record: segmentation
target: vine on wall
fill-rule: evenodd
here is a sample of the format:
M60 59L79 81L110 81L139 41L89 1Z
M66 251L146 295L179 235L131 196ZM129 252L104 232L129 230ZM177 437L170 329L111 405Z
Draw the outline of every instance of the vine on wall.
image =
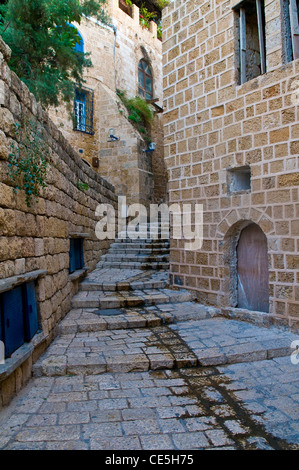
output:
M16 142L11 143L11 152L8 161L8 175L14 185L14 193L22 189L25 193L25 200L28 207L32 206L33 201L37 199L40 194L40 189L47 187L46 180L48 163L50 159L50 153L48 145L44 141L42 137L42 132L36 120L25 119L22 124L15 124L15 130Z

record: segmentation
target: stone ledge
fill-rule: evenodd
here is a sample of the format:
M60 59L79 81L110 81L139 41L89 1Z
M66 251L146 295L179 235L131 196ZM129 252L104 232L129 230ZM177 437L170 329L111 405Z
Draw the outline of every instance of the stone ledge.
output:
M76 271L69 275L69 280L71 281L75 281L79 279L84 276L87 272L89 268L87 266L81 269Z
M44 270L35 270L37 271L32 271L28 273L22 274L8 278L0 280L0 293L2 293L10 290L17 286L26 282L34 281L35 280L46 275L48 271Z
M90 238L90 233L76 232L70 232L69 235L70 238Z
M296 320L267 313L256 311L251 311L249 310L230 307L224 307L220 309L220 314L222 317L237 320L244 321L255 324L256 326L260 326L264 327L269 328L273 326L277 328L296 333L299 333L299 319L296 323Z
M6 379L19 367L31 356L32 356L34 351L42 342L46 341L47 337L42 332L38 332L32 339L29 343L25 343L12 354L11 357L5 360L5 364L0 365L0 383Z

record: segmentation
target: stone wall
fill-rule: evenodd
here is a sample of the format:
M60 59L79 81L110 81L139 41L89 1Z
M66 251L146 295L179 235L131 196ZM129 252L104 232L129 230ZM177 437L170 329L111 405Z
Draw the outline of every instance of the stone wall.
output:
M9 285L14 286L33 278L37 281L36 290L38 305L38 314L41 331L32 342L7 361L5 366L0 366L0 405L5 404L30 376L32 363L55 336L59 322L70 310L72 296L77 292L78 281L87 269L69 275L69 257L70 237L84 237L84 255L85 267L90 270L94 269L101 256L108 248L110 242L100 242L95 235L95 227L98 219L95 215L96 206L101 203L110 203L116 207L117 199L113 186L86 165L46 114L27 88L9 68L7 62L11 53L0 37L0 162L1 166L0 183L0 293ZM10 146L15 140L15 124L21 122L25 117L36 120L42 128L44 140L49 147L52 159L48 166L47 187L42 189L39 199L30 207L26 207L24 191L19 191L15 194L13 190L13 181L7 175ZM89 189L82 190L78 189L78 182L88 183Z
M299 60L285 63L282 29L282 14L279 0L265 0L267 73L238 86L238 20L232 8L238 1L174 0L164 12L163 27L164 101L165 159L169 176L169 202L196 202L204 205L204 242L202 250L195 252L185 252L183 242L172 241L171 258L172 282L197 291L199 300L208 304L236 307L236 248L242 227L251 222L256 223L267 236L270 283L270 313L291 323L299 320L299 290L298 286L299 206L298 200L299 164L298 80ZM230 191L227 171L246 166L251 169L251 189L235 192Z
M73 131L73 123L66 109L62 107L50 111L50 116L71 144L90 165L94 165L94 158L98 159L98 166L93 166L94 170L104 177L115 186L117 194L126 195L129 203L140 202L148 205L150 201L160 200L163 183L164 187L162 198L166 199L166 170L161 178L160 177L164 163L164 149L159 138L154 157L155 162L159 161L158 165L152 165L152 155L142 152L147 146L141 134L131 125L116 93L117 89L126 91L129 96L136 96L138 92L138 64L143 57L151 64L154 81L154 97L158 99L157 104L161 107L163 102L162 95L162 43L157 37L157 25L152 22L149 30L139 25L139 8L134 4L132 18L119 8L119 0L108 0L108 10L112 24L108 27L91 18L84 19L80 25L76 25L84 41L85 52L89 52L94 67L86 70L85 77L86 81L85 85L94 92L94 135L89 135L83 132ZM109 128L114 128L116 136L120 138L120 142L109 142ZM160 127L160 134L163 130L160 117L156 115L155 128ZM157 194L154 189L160 187Z

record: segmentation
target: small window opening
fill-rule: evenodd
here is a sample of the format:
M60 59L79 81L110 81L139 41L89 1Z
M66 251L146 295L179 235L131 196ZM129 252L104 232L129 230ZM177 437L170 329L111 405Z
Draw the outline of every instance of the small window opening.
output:
M265 21L264 0L245 0L237 5L234 9L237 13L238 34L239 46L238 50L239 60L239 83L242 84L266 72Z
M78 270L83 269L84 265L84 256L83 243L84 239L82 238L71 238L70 241L70 245L69 258L70 256L69 272L70 274Z
M239 167L240 168L231 169L227 171L227 180L228 192L231 193L243 191L251 191L251 170L249 166Z

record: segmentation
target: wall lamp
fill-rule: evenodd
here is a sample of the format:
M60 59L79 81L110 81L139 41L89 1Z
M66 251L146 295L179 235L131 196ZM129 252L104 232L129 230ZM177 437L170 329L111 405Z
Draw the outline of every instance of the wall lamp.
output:
M112 128L110 129L109 130L109 137L110 141L120 141L120 137L117 137L113 134L115 134L115 130Z
M148 149L146 150L143 151L145 152L152 152L156 150L156 143L152 142L151 144L150 142Z

